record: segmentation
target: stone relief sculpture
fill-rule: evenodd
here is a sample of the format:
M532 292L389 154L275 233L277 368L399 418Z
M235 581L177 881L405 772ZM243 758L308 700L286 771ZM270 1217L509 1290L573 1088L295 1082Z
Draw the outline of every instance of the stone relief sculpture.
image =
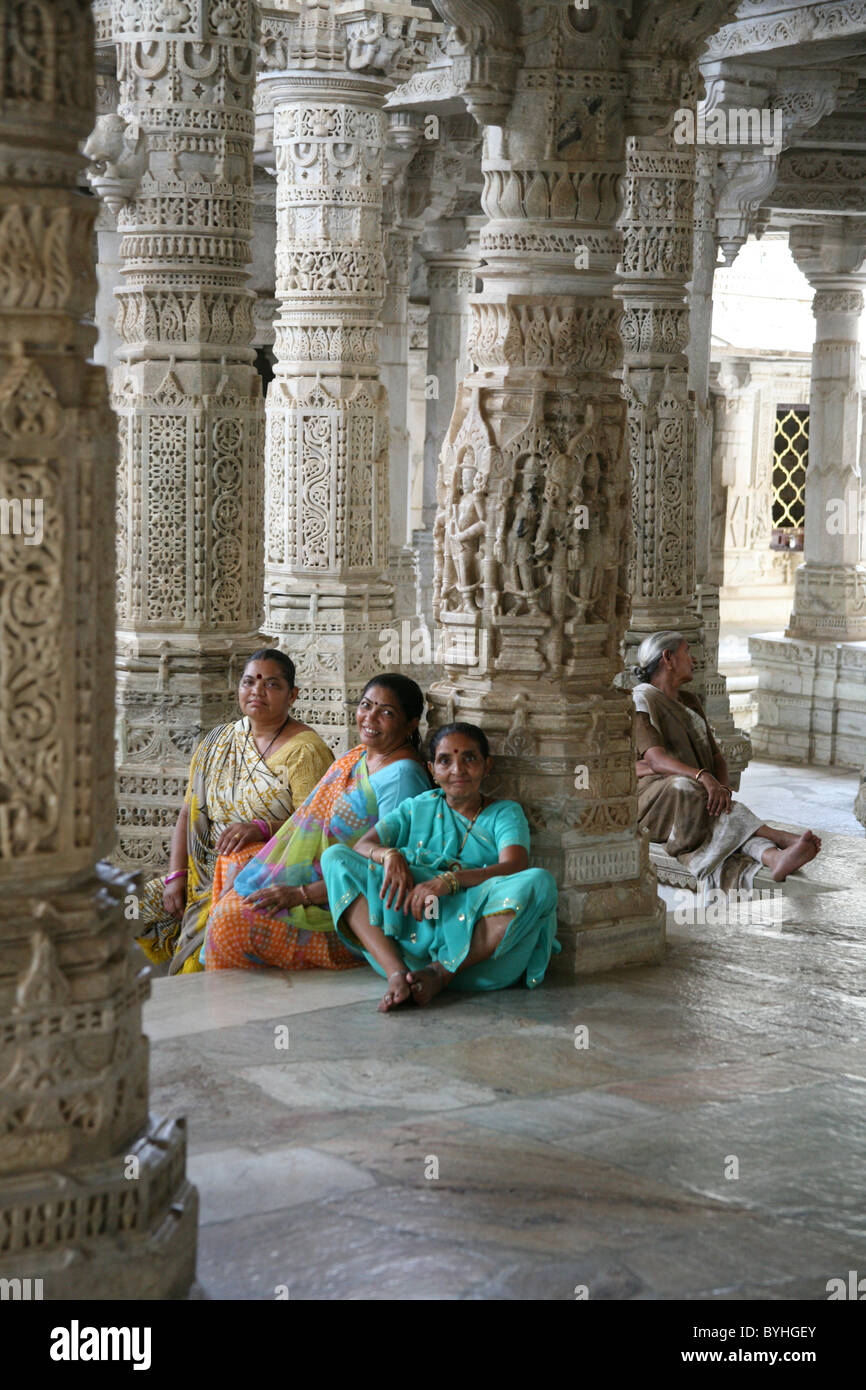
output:
M465 450L455 473L455 485L459 475L460 485L455 491L453 512L446 522L443 518L444 534L444 557L443 591L447 593L453 585L456 590L456 608L461 612L472 613L479 604L481 543L486 531L486 513L484 493L484 476L475 463L473 450L469 447Z
M540 481L539 460L530 455L524 460L519 474L520 484L513 492L509 511L500 513L500 524L494 544L494 557L505 566L501 593L512 596L508 609L512 616L537 608L537 601L542 588L535 583L536 541L539 519L539 502L537 491Z

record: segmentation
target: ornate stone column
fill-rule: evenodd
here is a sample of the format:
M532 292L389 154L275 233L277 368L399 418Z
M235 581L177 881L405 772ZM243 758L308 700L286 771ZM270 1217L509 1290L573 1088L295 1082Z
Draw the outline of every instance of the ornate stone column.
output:
M472 297L469 354L477 369L460 384L439 473L435 552L437 620L453 634L444 680L434 687L435 722L460 717L485 727L497 759L496 789L520 801L532 825L534 861L551 868L560 886L558 968L572 974L660 956L665 920L648 862L647 843L637 830L631 700L613 688L627 606L625 565L629 526L625 410L617 374L623 358L612 282L619 251L617 187L624 173L624 106L628 90L616 10L597 6L589 15L560 0L522 9L447 0L440 10L458 22L473 104L485 122L483 207L489 219L480 237L482 293ZM480 88L487 53L501 51L509 38L506 17L519 32L512 51L523 54L511 106L505 89ZM586 247L590 268L578 271L574 262Z
M99 334L94 352L94 360L109 370L113 368L122 343L116 328L116 291L120 284L122 268L121 235L117 223L117 213L134 189L136 177L141 171L141 157L136 150L141 142L118 113L120 95L115 70L115 51L113 45L97 54L96 95L97 119L83 151L91 161L86 174L100 201L96 222L97 246L97 289L95 319Z
M102 370L88 361L97 334L87 323L96 293L91 250L97 203L76 190L83 162L77 151L94 121L93 19L86 0L31 7L0 0L3 42L0 123L0 492L5 507L0 556L0 1006L4 1022L0 1054L0 1278L40 1280L46 1300L181 1298L194 1278L196 1195L184 1177L184 1123L148 1119L147 1041L141 1034L141 1005L149 987L132 963L123 898L133 885L104 862L114 843L112 716L114 600L106 577L112 569L115 439Z
M429 306L427 325L428 356L427 361L428 394L424 446L424 472L422 490L422 526L414 536L418 559L419 589L419 610L429 626L433 626L433 533L437 509L436 490L440 453L452 416L459 383L465 374L473 370L467 351L470 322L470 298L476 287L480 233L486 219L481 217L443 219L427 228L422 239L422 248L426 263Z
M675 145L669 135L657 134L676 105L682 74L674 65L661 65L652 54L632 64L630 125L636 132L627 139L623 213L620 222L623 233L622 280L615 292L622 300L623 376L631 467L634 549L631 567L632 614L624 641L626 667L633 665L637 648L645 636L661 629L680 629L692 645L697 664L694 689L703 696L704 655L701 626L696 613L695 522L695 412L687 381L689 321L686 286L691 276L693 259L695 154L693 145Z
M794 602L787 635L793 637L857 641L866 639L866 569L860 562L859 524L861 481L859 452L861 415L860 366L860 327L864 302L862 288L866 280L866 224L860 223L853 229L793 227L789 238L792 254L816 291L812 308L816 321L810 395L809 462L806 477L804 564L796 573Z
M830 218L823 224L792 227L789 238L793 256L815 290L813 307L816 323L810 392L809 462L806 475L804 563L796 571L793 611L785 635L766 634L751 640L750 651L759 675L758 701L759 717L753 736L754 745L772 756L860 766L866 730L866 567L861 562L861 479L859 454L861 417L859 332L866 272L866 224L860 219Z
M410 470L409 514L410 535L421 527L422 521L424 470L424 445L426 426L426 392L429 308L427 304L410 300L408 308L409 330L409 402ZM426 610L419 605L419 612L432 614L432 587Z
M117 331L124 344L114 381L113 403L119 415L121 450L119 480L118 691L120 710L119 845L122 858L157 870L167 861L168 840L187 776L190 751L201 734L235 713L238 667L257 643L261 620L262 566L261 384L252 360L252 294L247 287L251 240L253 99L257 15L254 0L193 0L153 7L148 0L123 0L115 12L122 113L143 142L146 164L132 196L118 213L124 276L118 299Z
M375 670L382 631L395 615L389 575L388 399L380 379L380 315L385 293L382 226L383 104L394 82L423 57L420 21L429 21L429 11L384 0L362 0L337 6L287 4L268 24L276 39L263 78L272 112L277 168L276 374L267 396L266 625L297 663L302 696L297 709L339 751L347 746L352 711L364 680Z
M384 226L385 298L381 314L381 378L389 401L390 421L389 469L390 518L389 576L394 588L395 618L413 618L416 613L415 557L409 546L409 300L410 268L414 244L421 229L419 222L410 220L406 168L421 138L421 116L408 112L387 113L387 142L385 154Z
M709 566L710 439L708 389L712 280L715 250L710 167L691 145L678 145L662 131L678 101L694 106L689 68L648 54L632 60L632 93L626 154L625 204L621 221L624 239L622 281L615 292L623 301L624 389L627 403L633 491L634 549L631 567L632 614L624 642L626 667L631 668L642 638L663 628L683 631L697 662L692 688L705 705L727 757L734 786L747 759L748 741L733 728L724 680L718 673L718 588L698 582ZM688 292L695 289L695 245L701 254L698 293L700 342L689 359L690 318L695 311ZM695 192L700 189L701 240L697 241ZM702 401L699 415L694 379ZM627 670L623 685L635 683Z
M695 521L696 611L702 630L704 655L703 704L728 763L733 787L739 787L741 773L751 757L751 744L747 734L735 726L725 678L719 673L720 589L724 581L724 500L716 484L713 466L714 408L710 398L710 368L712 325L712 298L717 252L715 212L716 153L697 148L695 161L693 266L689 296L688 388L694 399L695 423Z

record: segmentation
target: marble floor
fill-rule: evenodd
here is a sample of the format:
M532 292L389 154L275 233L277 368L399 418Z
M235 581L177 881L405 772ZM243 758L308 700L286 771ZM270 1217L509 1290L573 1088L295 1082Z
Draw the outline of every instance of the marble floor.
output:
M377 1014L381 983L367 969L340 973L233 972L155 980L144 1025L152 1040L152 1109L188 1117L189 1169L202 1197L198 1279L211 1299L660 1300L825 1300L827 1280L866 1268L866 969L866 839L828 833L821 871L810 865L807 891L786 897L784 920L772 926L679 926L670 915L664 963L485 996L442 996L429 1008ZM751 801L770 786L756 772Z
M738 797L766 821L774 823L793 823L821 834L835 833L863 839L864 829L852 813L859 785L859 773L851 769L835 767L816 767L791 764L781 764L755 759L743 771Z

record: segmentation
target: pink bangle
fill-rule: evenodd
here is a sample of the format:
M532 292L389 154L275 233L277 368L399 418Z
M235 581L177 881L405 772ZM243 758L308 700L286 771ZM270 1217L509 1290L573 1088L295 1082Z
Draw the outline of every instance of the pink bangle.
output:
M188 871L185 869L181 869L173 872L166 876L164 881L166 885L175 879L188 876Z
M263 836L266 841L273 837L270 826L268 822L262 819L256 819L250 823L260 829Z

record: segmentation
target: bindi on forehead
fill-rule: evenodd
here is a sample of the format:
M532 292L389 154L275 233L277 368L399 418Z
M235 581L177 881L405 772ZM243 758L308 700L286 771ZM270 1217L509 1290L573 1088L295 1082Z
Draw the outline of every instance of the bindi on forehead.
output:
M369 692L362 697L362 703L366 703L374 706L380 708L393 710L395 707L387 700L375 700Z

